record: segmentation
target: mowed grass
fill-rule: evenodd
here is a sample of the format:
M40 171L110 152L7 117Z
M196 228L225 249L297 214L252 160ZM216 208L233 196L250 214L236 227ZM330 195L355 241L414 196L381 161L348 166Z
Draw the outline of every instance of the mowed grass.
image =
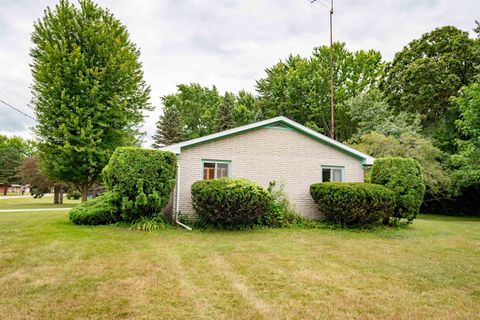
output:
M68 221L67 211L0 213L0 319L314 319L475 319L480 313L480 219L433 216L422 216L406 229L369 232L313 229L305 230L261 230L234 232L192 231L173 229L149 233L112 226L87 227L74 225Z
M63 207L68 208L73 207L79 204L81 200L69 200L64 196L63 200L63 204L57 205L53 204L53 196L49 195L41 198L35 199L33 197L25 198L12 198L10 199L6 198L0 199L0 210L13 209L23 209L46 208L61 208Z

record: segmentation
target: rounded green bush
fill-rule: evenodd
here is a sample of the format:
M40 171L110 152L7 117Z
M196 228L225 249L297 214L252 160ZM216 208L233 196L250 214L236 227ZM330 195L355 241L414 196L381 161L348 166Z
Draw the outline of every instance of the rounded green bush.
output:
M113 154L108 164L102 171L104 182L108 190L113 191L119 195L121 199L121 204L122 218L127 221L134 221L142 217L151 217L157 215L167 203L175 185L176 171L176 157L174 153L156 150L150 150L133 147L119 147Z
M406 219L411 222L419 212L423 199L425 191L425 185L423 180L421 167L417 161L411 158L389 157L375 160L371 173L371 182L384 186L390 189L395 193L396 199L396 204L393 217L397 219Z
M120 220L120 214L118 208L119 196L113 192L107 192L95 198L87 201L72 209L69 213L69 219L76 224L87 225L96 225L109 224Z
M270 205L271 197L269 193L262 187L246 179L242 179L222 178L223 179L197 181L192 186L192 203L201 223L215 226L228 228L234 226L241 226L254 224L261 215L265 214Z
M395 195L391 190L382 186L368 183L354 183L327 182L314 184L310 186L310 192L320 212L324 215L326 220L342 226L366 226L380 223L392 215L394 207Z

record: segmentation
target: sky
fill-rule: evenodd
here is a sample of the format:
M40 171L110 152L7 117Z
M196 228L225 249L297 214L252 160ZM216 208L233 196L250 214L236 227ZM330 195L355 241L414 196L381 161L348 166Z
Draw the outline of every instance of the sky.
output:
M127 28L133 41L140 48L145 80L151 87L151 102L157 109L147 113L143 127L145 146L149 145L162 107L160 97L175 92L177 84L188 83L199 83L204 86L216 86L220 92L245 90L255 92L255 80L265 76L265 69L291 54L310 55L314 47L329 44L329 0L322 0L312 3L308 0L221 0L97 0L98 5L108 8ZM333 40L345 42L349 50L372 49L380 51L385 61L389 60L410 41L435 28L446 25L452 25L472 33L475 19L480 19L480 0L335 0ZM32 82L29 53L34 22L41 17L46 6L54 7L57 1L43 0L0 0L0 99L33 116L30 86ZM11 109L0 103L0 134L15 135L31 138L35 121Z

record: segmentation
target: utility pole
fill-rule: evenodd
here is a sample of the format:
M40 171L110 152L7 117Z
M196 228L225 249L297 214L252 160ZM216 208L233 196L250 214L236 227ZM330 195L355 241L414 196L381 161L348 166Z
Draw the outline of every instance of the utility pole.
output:
M335 140L335 132L334 101L334 94L333 73L333 45L332 24L334 10L333 7L333 0L331 0L330 15L330 85L331 107L331 128L330 137Z
M335 121L334 98L334 91L333 60L333 34L332 30L333 26L333 17L334 9L333 0L330 0L330 8L329 12L330 24L330 77L330 93L331 115L331 120L330 137L335 140ZM327 8L329 8L325 4L320 1L318 3ZM317 2L317 0L311 0L311 3ZM323 1L329 1L325 0Z

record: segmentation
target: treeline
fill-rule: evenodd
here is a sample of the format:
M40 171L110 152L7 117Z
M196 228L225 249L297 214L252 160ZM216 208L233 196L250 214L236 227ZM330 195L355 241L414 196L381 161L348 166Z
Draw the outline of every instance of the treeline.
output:
M451 26L438 28L410 42L388 62L383 61L380 53L374 50L349 52L344 43L334 43L335 129L335 138L375 157L390 156L414 157L422 165L427 189L423 210L439 213L480 214L480 203L475 195L480 191L480 83L480 24L476 21L475 38L471 38L467 32ZM195 84L181 84L176 92L162 97L163 113L157 124L154 147L182 141L279 115L283 115L324 134L330 134L329 47L322 46L315 49L310 57L292 55L265 70L267 76L256 81L256 94L245 92L220 94L215 86L210 88Z

